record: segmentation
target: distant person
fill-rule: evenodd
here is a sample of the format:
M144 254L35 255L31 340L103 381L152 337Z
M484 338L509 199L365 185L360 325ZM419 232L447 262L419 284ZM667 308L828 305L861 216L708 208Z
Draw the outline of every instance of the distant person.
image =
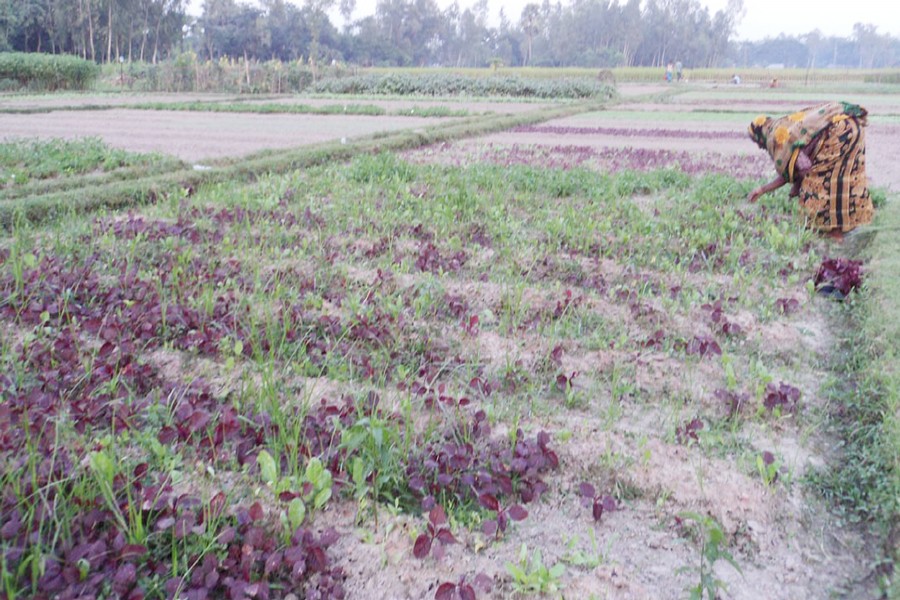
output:
M671 83L672 82L673 72L673 65L672 63L668 63L666 69L665 77L667 82Z
M749 126L749 135L756 144L769 153L778 174L774 180L754 190L748 197L749 202L756 202L760 196L775 190L790 182L792 186L789 197L798 197L800 205L808 215L808 226L837 239L858 226L870 223L874 214L874 208L869 194L865 169L865 143L864 128L867 124L867 110L857 105L840 102L832 102L807 108L776 120L761 114Z
M777 88L778 86L778 82L777 78L773 78L770 83L769 86L769 88Z
M731 83L735 84L739 84L741 83L741 79L739 75L735 73L731 79Z
M676 79L679 83L682 79L683 75L683 65L681 61L676 61L675 65L675 69Z

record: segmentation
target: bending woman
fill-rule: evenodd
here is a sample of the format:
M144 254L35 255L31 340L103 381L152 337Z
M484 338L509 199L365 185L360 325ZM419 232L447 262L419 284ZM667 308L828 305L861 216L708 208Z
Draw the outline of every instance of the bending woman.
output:
M807 213L809 227L837 236L872 221L874 211L867 186L865 167L865 131L867 111L860 106L841 102L833 102L804 109L796 113L777 119L759 115L750 125L749 132L751 139L768 152L778 174L775 179L751 192L747 199L754 203L761 195L775 190L788 183L792 184L790 196L799 198L800 205Z

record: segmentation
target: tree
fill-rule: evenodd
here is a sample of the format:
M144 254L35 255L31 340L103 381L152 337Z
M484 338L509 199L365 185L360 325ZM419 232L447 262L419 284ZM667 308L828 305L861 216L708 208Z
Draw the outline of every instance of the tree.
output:
M543 27L542 13L540 7L534 3L528 3L523 9L520 18L520 26L525 36L526 42L525 66L532 64L533 58L533 45L535 37L541 34Z

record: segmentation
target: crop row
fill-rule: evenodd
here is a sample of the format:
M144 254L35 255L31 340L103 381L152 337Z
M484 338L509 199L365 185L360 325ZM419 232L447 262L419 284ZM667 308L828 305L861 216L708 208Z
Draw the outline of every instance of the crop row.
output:
M413 75L392 73L383 75L376 74L360 75L320 81L312 87L313 91L320 93L349 94L363 95L367 94L390 95L457 96L455 95L550 98L585 98L608 99L616 94L613 87L595 80L585 79L558 80L554 79L528 79L516 76L473 77L450 73L446 74Z

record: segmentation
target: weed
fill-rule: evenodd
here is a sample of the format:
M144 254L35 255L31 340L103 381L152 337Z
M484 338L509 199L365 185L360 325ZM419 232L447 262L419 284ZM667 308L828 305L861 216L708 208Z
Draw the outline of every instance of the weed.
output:
M701 600L706 596L707 600L714 600L719 596L719 592L726 590L725 583L715 576L715 564L721 560L726 561L741 574L741 569L726 548L726 538L719 524L711 517L690 512L684 512L679 514L676 521L679 527L694 531L699 543L698 565L694 567L682 567L680 571L695 572L699 579L697 585L687 589L692 599Z
M517 592L525 594L534 593L556 593L559 589L560 581L565 572L565 564L557 563L550 567L545 566L539 549L535 550L529 561L527 544L521 545L518 563L507 562L505 568L512 578L513 587Z

